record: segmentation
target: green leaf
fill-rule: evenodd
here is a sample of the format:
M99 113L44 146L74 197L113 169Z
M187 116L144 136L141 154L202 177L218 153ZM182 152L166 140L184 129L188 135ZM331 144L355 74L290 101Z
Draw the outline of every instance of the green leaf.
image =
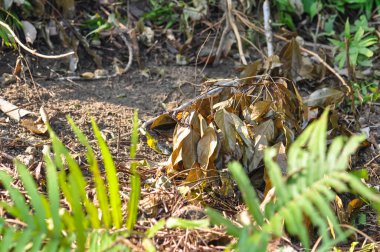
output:
M256 222L260 225L262 225L264 220L263 215L259 207L260 205L257 195L255 191L252 186L250 181L246 175L240 163L239 163L235 161L228 164L228 168L232 175L236 181L242 194L244 201L246 204L250 213L254 218Z
M9 174L3 171L0 171L0 177L1 185L5 187L14 203L16 212L15 213L15 217L26 223L30 227L34 225L34 220L32 216L29 212L30 210L29 206L27 205L24 197L20 192L20 191L11 186L12 179Z
M133 162L131 165L131 174L132 174L130 178L131 190L128 206L127 228L132 231L137 220L138 210L138 204L140 196L141 187L140 182L140 177L137 170L137 163ZM136 109L134 113L133 123L133 127L131 141L131 145L130 156L132 159L135 158L137 148L138 138L138 113Z
M113 159L104 139L101 134L98 127L92 118L92 124L93 130L97 139L102 155L105 168L106 172L106 176L109 188L109 194L111 209L111 214L113 223L113 227L117 228L121 227L122 216L121 211L121 199L119 191L119 184L118 179L116 173L116 168Z
M205 228L209 227L210 223L210 221L209 219L191 220L178 218L172 217L166 221L166 226L169 228L183 228L188 229Z
M351 36L350 27L349 19L347 18L345 25L344 34L345 38L350 39Z
M13 238L15 234L15 232L14 228L10 227L7 227L2 235L2 238L0 244L0 252L6 252L11 251L11 248L13 247L14 241L13 243Z
M148 238L153 238L158 231L165 227L166 221L163 219L160 220L151 227L145 232L145 236Z
M99 202L99 206L102 213L102 219L103 223L106 228L110 227L111 223L111 216L107 213L109 213L109 204L107 194L107 190L104 183L99 170L97 161L94 153L89 143L87 138L75 124L72 118L68 117L68 120L71 127L81 144L85 146L87 153L86 153L88 164L89 162L89 168L92 173L95 184L96 196Z
M26 165L21 164L17 159L15 163L16 168L22 181L25 188L31 200L31 204L34 208L38 226L41 231L45 233L47 232L47 225L45 221L46 219L46 211L43 203L43 199L45 199L46 200L44 196L38 192L36 184L30 173L25 166Z
M85 233L87 227L84 213L83 212L81 204L80 195L77 193L79 189L79 185L77 180L75 179L74 175L70 174L68 177L69 188L72 198L72 204L71 206L74 219L75 229L77 249L79 251L84 251L85 247L86 236Z
M59 214L60 202L59 188L58 183L58 176L56 168L48 153L44 154L44 161L45 159L47 174L46 172L47 182L47 188L49 200L49 203L51 208L51 212L53 223L53 237L57 239L60 235L61 229L61 222Z
M211 208L206 208L206 214L209 216L211 224L218 225L223 225L226 229L227 233L235 237L239 237L242 230L243 229L235 225L229 220L227 219L222 215L218 212L214 210Z

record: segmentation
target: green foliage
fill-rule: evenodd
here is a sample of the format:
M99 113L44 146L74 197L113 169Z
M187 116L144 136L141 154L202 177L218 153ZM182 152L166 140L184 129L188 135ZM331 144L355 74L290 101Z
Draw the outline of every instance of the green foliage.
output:
M278 10L278 21L283 24L294 30L296 28L293 20L296 16L300 16L305 13L312 20L319 13L323 10L327 10L325 15L331 15L331 13L347 15L355 11L355 13L364 14L366 18L370 18L371 12L375 9L379 10L380 4L379 0L322 0L275 0L275 4Z
M8 10L6 10L0 7L0 21L1 21L5 22L8 26L13 27L18 29L22 29L22 24L17 15ZM0 25L0 38L2 42L5 46L10 47L16 48L17 46L13 37L11 37L7 34L9 34L8 30L4 27Z
M0 206L9 214L25 225L15 226L10 224L1 216L0 221L0 234L3 240L0 246L0 251L24 251L31 248L32 251L38 251L45 248L47 251L70 250L75 247L79 252L88 249L92 251L102 251L109 248L113 251L119 251L116 246L111 246L116 239L128 237L137 218L137 208L140 192L139 177L135 167L131 180L132 190L128 207L127 230L120 232L111 232L109 228L116 229L121 228L123 222L121 200L115 166L108 148L96 124L92 121L93 130L100 148L106 174L105 175L106 181L102 178L95 155L87 139L75 124L72 119L68 118L70 124L79 141L86 147L88 164L95 184L96 200L88 195L86 188L90 186L77 163L49 126L49 131L55 156L50 156L50 151L46 150L44 156L46 166L47 194L38 191L37 185L31 174L24 165L17 161L14 163L18 173L18 178L12 178L8 173L0 170L0 182L9 193L11 202L2 201ZM135 112L132 145L131 149L136 150L138 136L137 125L137 112ZM20 189L13 187L16 179L20 180L26 192L21 194ZM61 205L62 201L68 203L66 208Z
M165 23L165 28L171 28L175 22L179 21L179 14L175 12L175 8L178 4L172 1L162 0L149 0L150 5L151 7L151 11L144 14L144 19L149 20L156 24L157 25L164 25Z
M377 82L368 82L370 83L362 82L356 82L352 84L353 90L354 88L355 105L362 105L373 102L377 101L380 97L380 93L379 86Z
M346 172L350 155L356 150L360 142L364 140L364 136L353 136L348 139L339 136L333 140L328 150L326 140L328 111L325 111L321 118L309 126L290 147L288 155L287 177L283 177L279 165L273 161L276 155L275 149L270 148L265 151L265 164L271 181L275 190L275 199L270 201L262 211L258 206L259 201L241 165L236 162L231 163L228 167L238 185L249 212L253 218L250 224L242 227L237 226L214 210L207 208L207 212L213 224L224 225L228 233L239 238L235 247L241 251L265 251L268 243L272 236L281 236L285 231L299 238L306 249L310 247L310 243L308 229L305 224L305 216L309 219L312 225L318 229L318 233L322 238L322 244L319 250L326 251L335 244L345 239L349 233L343 230L340 226L336 216L330 207L330 202L335 199L336 192L342 193L352 191L376 204L380 204L380 196L369 189L355 176ZM335 235L333 238L329 227L333 228ZM263 222L264 218L268 221Z
M347 45L348 47L348 53L351 66L355 67L356 65L365 66L371 66L372 64L370 59L374 54L375 47L373 47L378 41L376 36L365 33L365 31L373 31L373 29L369 28L367 20L363 17L360 21L355 22L354 29L351 29L349 21L346 22L344 31L341 35L341 40L330 39L331 43L338 47L338 53L335 58L335 60L341 69L346 63L347 59ZM355 33L352 32L355 31Z

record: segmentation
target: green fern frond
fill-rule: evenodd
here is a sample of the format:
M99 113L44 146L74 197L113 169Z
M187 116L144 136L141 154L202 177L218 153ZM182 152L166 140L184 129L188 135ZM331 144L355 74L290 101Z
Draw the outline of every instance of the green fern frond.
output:
M338 137L333 140L328 150L326 142L328 111L326 110L320 119L310 125L291 146L288 153L288 165L287 176L283 177L279 165L273 161L277 154L275 149L270 148L266 150L264 160L271 181L275 190L276 199L267 204L264 212L257 213L258 200L253 188L246 183L247 179L242 167L239 163L233 162L228 167L235 179L251 214L254 219L250 227L239 228L213 210L209 209L207 211L212 223L225 225L228 233L240 238L236 248L244 252L247 248L255 248L255 251L265 251L271 235L282 236L285 224L287 232L298 237L305 248L310 248L309 232L305 222L305 216L309 219L313 226L317 228L322 238L322 244L319 250L325 251L335 244L345 239L350 234L341 228L338 220L329 203L334 200L336 192L353 192L370 201L374 204L380 204L380 196L372 191L355 176L347 172L349 158L365 138L364 136L353 136L347 140L342 137ZM264 224L260 225L262 218L268 219ZM257 206L252 206L254 201ZM336 235L333 238L332 232Z

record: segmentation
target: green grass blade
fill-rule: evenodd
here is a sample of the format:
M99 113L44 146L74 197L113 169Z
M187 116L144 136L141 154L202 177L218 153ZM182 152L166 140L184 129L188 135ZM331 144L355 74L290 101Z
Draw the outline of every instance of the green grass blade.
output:
M47 181L47 188L49 200L49 202L51 210L51 214L53 222L53 237L57 239L60 235L61 225L61 221L59 216L60 200L58 181L58 176L56 168L54 164L49 155L50 154L44 154L44 158L46 163L47 175L46 173Z
M153 238L157 232L161 229L165 227L166 221L163 219L160 220L146 231L145 236L148 238Z
M45 245L44 250L47 251L57 251L58 249L59 244L59 240L57 239L52 239L54 240L49 240L49 242Z
M209 216L211 224L218 225L223 225L226 229L227 233L235 237L239 237L241 233L242 230L243 229L235 225L229 220L227 219L221 214L215 210L210 208L206 208L206 214Z
M40 234L33 237L33 244L30 250L28 251L31 252L39 252L41 249L41 247L45 237L45 234Z
M74 159L69 155L66 156L67 163L71 172L71 174L76 181L77 189L77 193L80 197L82 200L87 212L87 216L90 221L93 228L98 228L100 227L100 223L97 209L94 204L90 201L87 195L86 190L87 184L80 169L80 168Z
M137 170L137 163L133 162L131 165L131 174L132 174L130 179L131 189L130 197L128 203L128 208L127 227L129 230L133 230L135 224L137 219L138 211L138 204L140 196L141 186L140 181L140 177ZM133 123L133 127L131 139L130 157L135 159L136 154L138 139L138 114L136 109L134 113Z
M72 197L72 211L75 223L76 232L77 250L80 251L84 251L85 247L86 235L85 237L86 223L85 218L81 204L80 197L78 193L77 193L79 189L78 186L76 179L74 178L72 174L70 174L69 177L69 183L70 187L69 187Z
M136 155L138 140L138 110L135 110L134 113L133 122L133 126L131 138L130 156L130 158L134 159Z
M260 205L257 195L251 184L251 183L244 171L240 163L236 162L232 162L228 164L228 168L231 173L236 181L239 188L242 193L242 196L247 206L249 211L259 225L262 225L264 220L263 215L259 207Z
M32 243L33 241L33 230L30 228L26 228L28 229L24 229L21 233L21 236L17 237L16 246L13 251L16 252L22 252L26 251L26 247L28 243Z
M2 236L0 244L0 252L6 252L11 251L11 249L14 243L13 242L13 238L15 235L15 231L12 227L8 227L3 230L5 230L3 235Z
M16 159L15 164L16 168L22 181L25 188L31 200L31 204L34 208L38 226L41 231L45 233L47 232L46 213L43 201L44 196L38 192L36 184L30 173L25 166L18 161Z
M71 156L67 149L58 138L52 130L50 130L50 133L53 145L55 156L56 157L60 157L64 156L67 162L70 172L75 179L78 186L78 191L75 193L79 194L81 199L83 199L83 202L89 216L89 219L93 228L100 228L100 221L99 221L97 209L91 201L87 198L86 188L87 184L85 178L84 178L80 168L76 161ZM56 158L54 163L59 167L62 163L62 157L58 162Z
M85 146L87 151L87 160L89 164L89 168L92 173L95 184L96 194L102 214L102 219L103 223L106 228L110 227L111 222L111 218L109 214L109 204L107 194L107 190L104 183L99 170L97 161L93 151L89 143L87 138L75 124L72 118L68 117L69 124L71 125L72 129L77 137L81 144Z
M183 228L187 229L204 228L208 228L210 224L210 220L208 219L191 220L172 217L166 221L166 226L169 228Z
M129 230L133 230L135 224L137 219L138 211L138 204L140 196L141 187L140 182L140 177L137 171L137 165L134 161L131 165L131 172L132 174L130 180L131 186L131 190L130 197L128 203L128 208L127 227Z
M13 200L16 212L17 215L13 217L15 217L26 223L30 227L34 225L34 221L32 216L29 212L30 210L29 206L26 203L24 196L20 193L20 191L11 186L12 179L9 174L5 173L7 172L0 171L0 179L1 183L5 188L8 192L12 200Z
M94 120L92 118L92 124L93 130L97 139L102 155L105 168L106 172L106 176L109 188L109 195L111 208L111 212L113 227L117 228L121 227L122 216L121 211L121 199L119 191L119 184L118 179L116 173L116 168L114 163L110 152L105 141L101 135L100 131Z
M133 162L131 165L131 177L130 181L131 185L131 192L128 203L128 210L127 227L129 230L133 230L135 224L137 219L138 207L140 196L141 187L140 182L140 176L137 171L137 163ZM136 109L133 115L133 126L131 139L131 143L130 156L133 160L136 156L138 137L138 114Z

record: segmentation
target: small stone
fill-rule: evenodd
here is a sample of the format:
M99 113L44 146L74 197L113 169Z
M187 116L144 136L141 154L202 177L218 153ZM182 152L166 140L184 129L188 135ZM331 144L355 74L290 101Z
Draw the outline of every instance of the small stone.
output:
M35 155L37 151L35 147L31 146L30 146L26 148L25 153L31 155Z
M28 167L33 163L34 159L34 155L27 155L21 154L16 157L16 159L17 159L26 166Z

